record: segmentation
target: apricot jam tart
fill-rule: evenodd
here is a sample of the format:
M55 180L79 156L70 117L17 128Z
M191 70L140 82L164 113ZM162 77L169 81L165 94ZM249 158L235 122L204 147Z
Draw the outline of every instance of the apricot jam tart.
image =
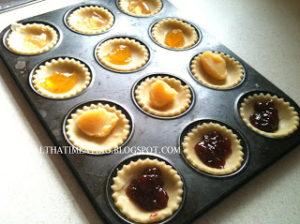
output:
M97 104L92 103L92 104L80 107L73 113L68 117L65 127L66 135L69 141L76 147L83 152L99 154L103 153L107 153L115 149L120 146L126 141L129 136L130 132L130 124L129 119L122 112L122 111L113 106L106 104L99 103Z
M114 22L114 17L111 12L110 12L106 9L102 7L96 6L85 6L79 8L74 11L68 16L67 21L68 25L74 30L83 34L97 34L102 33L106 31L110 28L111 28Z
M16 53L27 55L31 55L38 54L48 51L56 45L58 41L58 33L54 28L49 25L39 23L35 23L25 24L25 25L17 23L11 26L11 31L7 37L6 41L8 48Z
M170 117L178 115L186 111L190 107L192 98L191 93L190 87L184 84L179 80L175 78L167 76L154 76L145 78L136 88L135 93L135 97L136 101L141 108L146 112L156 116L165 117Z
M97 49L97 56L100 62L105 66L113 70L123 72L127 72L134 71L139 69L145 65L149 59L149 52L145 45L138 41L134 39L124 38L113 38L115 39L110 39L101 44Z
M202 84L212 88L220 89L224 89L231 88L239 84L243 80L244 76L244 70L241 64L232 57L228 55L221 52L215 52L207 51L197 55L192 59L190 67L191 72L196 79Z
M33 73L31 81L35 90L40 94L46 97L59 99L68 98L76 95L85 90L90 83L91 79L91 75L86 65L79 61L75 59L71 58L59 58L57 59L53 59L44 63L38 67L36 71Z
M197 43L199 39L199 36L197 32L195 27L192 25L179 19L173 18L167 18L169 19L164 19L156 23L153 27L151 31L152 36L155 41L155 42L164 47L174 49L186 49L191 47Z
M240 115L244 122L249 127L254 131L260 134L270 137L278 138L287 136L293 133L298 128L299 124L299 116L294 107L291 106L289 102L284 101L284 99L278 97L267 93L254 93L243 99L239 109Z
M177 171L169 165L162 161L146 158L148 159L140 159L136 161L132 161L128 164L123 166L117 173L113 180L113 185L111 186L112 192L112 197L116 206L124 216L125 215L130 221L142 223L150 223L162 221L171 216L179 207L182 202L183 187L183 183Z
M232 132L232 130L218 123L212 122L204 122L197 125L184 136L182 144L185 157L190 162L192 166L199 170L210 174L217 175L224 175L232 173L239 169L242 165L244 154L242 150L243 149L240 143L240 139L238 139L237 135Z
M146 17L151 16L158 13L162 8L162 1L160 0L119 0L118 4L119 4L120 9L127 14L134 16L141 17Z

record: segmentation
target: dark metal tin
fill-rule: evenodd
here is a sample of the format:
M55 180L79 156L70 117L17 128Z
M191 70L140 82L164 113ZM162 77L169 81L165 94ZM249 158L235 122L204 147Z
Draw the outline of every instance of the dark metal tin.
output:
M291 104L300 115L299 106L288 96L261 75L235 54L200 27L202 35L201 43L195 47L184 51L173 51L160 47L152 41L149 35L149 28L154 21L169 17L177 17L185 19L175 7L168 1L164 1L164 6L162 11L154 16L141 18L126 15L117 8L115 1L103 0L100 5L109 9L115 16L114 28L103 34L90 36L77 34L69 29L64 22L64 15L70 10L82 5L78 4L24 20L19 22L48 22L59 30L61 34L61 42L49 51L39 55L18 55L9 51L0 40L0 55L18 86L53 141L56 146L70 146L65 139L62 129L65 117L76 105L96 99L105 99L123 105L132 116L134 125L134 131L130 140L126 146L157 146L158 150L155 155L174 164L185 180L185 200L180 212L170 219L167 223L190 223L223 198L248 181L264 169L275 162L285 154L300 143L300 128L288 137L277 139L267 138L256 133L249 129L239 117L237 104L239 96L252 90L270 92L283 98ZM248 160L245 167L239 172L229 177L215 178L195 172L185 161L179 153L162 154L164 146L178 147L178 139L184 129L190 122L207 118L223 122L239 133L248 146L249 151ZM148 74L174 74L189 84L195 92L195 103L193 107L187 114L176 119L156 119L140 112L132 100L131 91L134 84L142 77ZM78 58L89 65L93 72L93 84L83 93L71 98L59 100L48 99L40 96L33 91L28 82L30 73L35 66L48 59L57 57L62 55L66 55ZM109 175L124 159L134 155L134 152L127 155L111 153L104 156L98 156L87 154L72 154L62 153L63 157L71 169L97 211L106 222L114 224L122 222L112 209L106 198L107 191L106 187ZM194 55L205 50L220 51L229 54L242 64L247 74L247 78L239 85L225 91L212 89L201 85L192 78L187 68ZM95 48L100 41L117 36L132 36L148 45L151 55L151 62L144 69L137 72L123 74L110 71L99 65L94 55ZM91 0L84 3L89 5L100 4L97 0ZM2 40L10 27L6 27L0 35Z

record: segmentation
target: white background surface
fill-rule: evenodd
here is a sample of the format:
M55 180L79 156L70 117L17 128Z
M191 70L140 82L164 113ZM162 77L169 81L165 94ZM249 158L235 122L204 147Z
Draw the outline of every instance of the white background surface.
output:
M4 66L1 61L0 66L0 137L1 141L0 152L0 223L66 223L102 223L74 178L69 169L59 155L46 155L39 152L39 146L52 144L45 132ZM186 19L196 18L199 24L280 88L292 97L300 105L300 1L294 0L198 0L190 1L173 0L177 6L189 11L189 15ZM300 147L298 147L274 165L210 210L195 222L199 224L238 224L243 223L270 224L296 224L300 223L300 198L299 194L300 182ZM14 21L29 17L80 1L76 0L48 0L31 6L0 14L0 30ZM185 5L190 2L197 5L189 8Z

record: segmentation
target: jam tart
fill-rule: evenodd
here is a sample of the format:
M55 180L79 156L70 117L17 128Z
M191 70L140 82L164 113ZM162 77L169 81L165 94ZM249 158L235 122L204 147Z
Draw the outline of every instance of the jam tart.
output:
M164 220L172 215L179 207L182 202L183 188L183 182L180 177L176 170L169 165L162 161L155 159L151 159L147 158L145 159L140 159L136 161L132 161L128 164L123 166L117 173L113 180L113 185L111 185L112 193L112 197L115 203L115 205L120 211L124 215L130 220L134 222L143 223L151 223L158 222ZM163 188L168 196L168 200L166 206L161 209L151 210L147 210L139 205L128 196L127 190L131 183L137 178L142 175L145 170L149 169L153 169L153 167L161 172L161 180L163 183ZM147 182L151 185L153 184ZM145 202L147 199L145 197ZM145 189L144 191L149 190Z
M11 31L8 35L6 42L9 49L16 53L20 54L29 55L40 54L49 50L54 47L57 43L59 38L57 32L54 28L49 25L39 23L35 23L21 24L17 23L11 25Z
M44 96L49 98L62 99L71 97L77 95L81 92L87 88L91 81L91 75L86 65L79 61L75 59L71 58L59 58L57 59L53 59L44 63L37 68L33 73L31 81L34 89L40 94Z
M239 169L242 165L243 159L244 154L242 150L243 149L237 136L228 128L220 124L211 122L207 122L198 125L188 132L184 138L182 144L184 154L189 163L194 167L199 170L209 174L218 175L224 175L232 173ZM224 138L228 141L229 139L230 151L226 156L222 155L222 159L225 159L223 166L215 167L217 166L210 166L200 157L196 150L197 145L202 145L206 142L200 142L204 140L204 135L210 137L210 135L216 135L217 132L218 137ZM214 157L218 156L216 151L212 153ZM216 140L216 136L212 136L214 141ZM220 156L215 159L220 159ZM212 156L210 155L203 155L206 156ZM222 154L227 152L221 152ZM221 148L225 146L222 145Z
M161 10L163 5L161 0L119 0L118 3L120 9L125 13L133 16L142 17L148 17L156 14Z
M197 55L192 59L190 67L191 72L194 77L202 84L211 88L222 89L226 89L231 88L237 85L242 81L245 76L243 66L236 60L232 57L228 55L221 52L215 52L207 51ZM219 74L223 70L225 74Z
M122 111L113 106L106 104L98 103L96 104L92 103L92 104L79 108L73 113L69 117L66 122L65 131L66 129L66 135L69 141L77 148L81 151L93 154L107 153L121 146L128 138L130 134L130 123L126 115L122 113Z
M280 98L275 95L260 93L259 94L255 93L255 94L249 96L245 98L241 104L239 109L240 115L245 124L254 131L262 135L270 137L278 138L287 136L291 134L296 131L299 126L299 116L294 107L291 106L289 102L284 101L284 99ZM256 127L251 123L250 118L255 112L255 103L260 101L263 102L269 101L272 100L275 107L277 111L279 120L278 127L275 131L271 132L265 131L260 129Z
M104 8L99 6L85 6L78 9L77 9L70 14L67 19L67 22L71 29L80 33L85 34L97 34L102 33L106 31L111 28L114 22L114 17L111 12Z
M152 36L156 43L157 43L162 46L167 48L183 50L183 49L187 49L193 46L198 42L199 38L198 32L197 32L195 27L190 24L179 19L173 18L168 18L160 21L155 24L152 28L151 32Z
M97 57L101 64L102 64L106 67L115 71L124 72L130 72L135 71L141 68L148 62L149 58L149 52L146 46L140 42L134 39L128 38L114 38L105 41L97 47L96 51Z
M190 88L188 85L184 85L181 81L175 78L167 76L156 76L152 77L148 77L137 86L135 92L135 97L136 101L141 108L146 112L156 116L163 117L171 117L179 115L185 112L190 106L192 101L192 97Z

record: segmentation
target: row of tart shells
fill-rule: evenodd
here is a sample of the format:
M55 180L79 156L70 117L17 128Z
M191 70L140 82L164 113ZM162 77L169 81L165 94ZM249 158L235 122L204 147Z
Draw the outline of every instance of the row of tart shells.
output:
M193 92L190 86L180 79L176 77L165 75L151 75L141 79L137 84L133 90L134 92L133 97L140 109L149 114L154 116L167 118L175 117L189 110L192 104L193 96ZM261 93L252 95L244 99L239 108L240 114L244 122L252 129L260 134L273 137L283 137L292 133L297 129L299 117L293 106L291 106L289 102L285 102L282 98L268 94ZM91 74L87 66L78 60L67 58L60 58L58 59L53 59L39 66L33 74L31 80L30 80L34 89L40 94L49 98L55 98L59 99L73 96L83 91L90 84L91 78ZM268 100L273 99L278 112L280 121L278 131L270 133L262 131L256 128L250 123L248 118L254 111L254 103L259 100ZM76 71L79 76L77 83L72 89L65 93L55 94L48 91L40 86L40 83L46 79L44 78L55 72L73 72ZM149 90L152 83L157 80L160 80L166 83L177 92L177 94L172 104L170 104L160 109L152 107L149 98Z
M49 24L37 23L32 23L22 24L16 23L11 26L11 30L6 39L6 46L12 51L19 54L30 55L40 54L50 50L52 48L58 43L59 39L58 30ZM154 41L159 45L166 48L180 50L188 49L196 44L201 38L198 30L192 25L180 19L174 18L165 18L154 24L151 28L151 34ZM96 34L100 34L110 29L114 23L114 16L105 8L97 6L85 6L87 7L82 7L76 10L67 17L66 22L70 29L78 33L90 35ZM182 29L185 40L185 42L183 46L176 48L172 48L166 45L164 41L165 34L172 29ZM24 45L24 41L26 36L39 33L43 30L46 36L46 45L39 48L36 45L33 50L29 47ZM97 29L91 29L82 25L84 17L93 16L93 13L102 15L106 22Z
M123 111L126 111L127 117L121 109L116 109L116 107L101 103L93 104L80 106L70 114L68 116L64 124L66 137L69 142L80 150L90 153L95 153L100 154L107 153L116 149L124 144L131 135L133 128L132 120L126 110L123 107ZM240 105L239 109L241 118L249 128L258 133L265 136L276 138L284 137L289 135L296 131L299 125L299 118L298 114L292 106L281 98L267 94L259 93L261 94L254 94L244 98ZM115 113L118 117L119 121L111 134L107 137L101 138L86 135L76 126L76 119L82 114L87 111L98 109L98 108L102 108L109 112ZM270 100L270 99L274 100L276 109L277 107L279 118L279 127L277 131L273 132L265 132L257 129L248 121L250 116L253 112L253 105L258 100ZM203 131L209 131L212 129L216 130L227 137L232 141L232 147L238 149L237 138L232 132L228 132L226 128L217 124L209 123L209 125L200 125L189 132L184 139L182 145L184 149L188 148L192 145L195 145L197 140L199 141L199 136L202 136ZM194 165L194 160L197 155L186 155L188 160ZM222 173L214 173L218 175Z
M119 212L128 220L141 223L149 223L158 222L166 219L172 216L179 209L183 202L184 185L181 177L174 167L161 160L147 158L135 160L129 159L129 161L118 166L111 177L113 181L107 186L111 191L111 196L118 211L114 210L115 212ZM243 149L242 139L235 134L232 129L215 121L200 121L194 122L187 127L187 132L181 138L181 142L183 154L188 162L192 166L200 171L210 174L220 176L233 173L239 170L245 162L245 153L246 149ZM163 209L153 212L143 210L126 195L126 189L132 180L141 174L142 171L152 167L156 167L160 169L162 174L162 178L164 182L164 190L168 193L169 199L167 207ZM126 141L129 135L130 125L129 119L122 112L114 107L107 104L98 103L89 105L81 106L68 116L66 128L67 136L72 143L82 147L89 146L96 146L98 145L88 143L92 139L87 140L76 127L75 123L76 117L80 116L83 112L91 109L104 108L111 112L116 112L122 121L117 130L107 140L103 140L96 139L94 143L107 147L107 144L117 147L122 146L122 141ZM203 135L212 131L217 131L223 136L230 140L232 152L226 160L226 163L223 169L209 167L203 163L195 153L194 147L201 139ZM278 98L267 94L265 95L261 94L257 95L255 94L244 100L244 103L256 96L261 99L269 99L270 97L277 102ZM297 128L299 121L298 116L293 127ZM280 104L287 104L279 99Z

